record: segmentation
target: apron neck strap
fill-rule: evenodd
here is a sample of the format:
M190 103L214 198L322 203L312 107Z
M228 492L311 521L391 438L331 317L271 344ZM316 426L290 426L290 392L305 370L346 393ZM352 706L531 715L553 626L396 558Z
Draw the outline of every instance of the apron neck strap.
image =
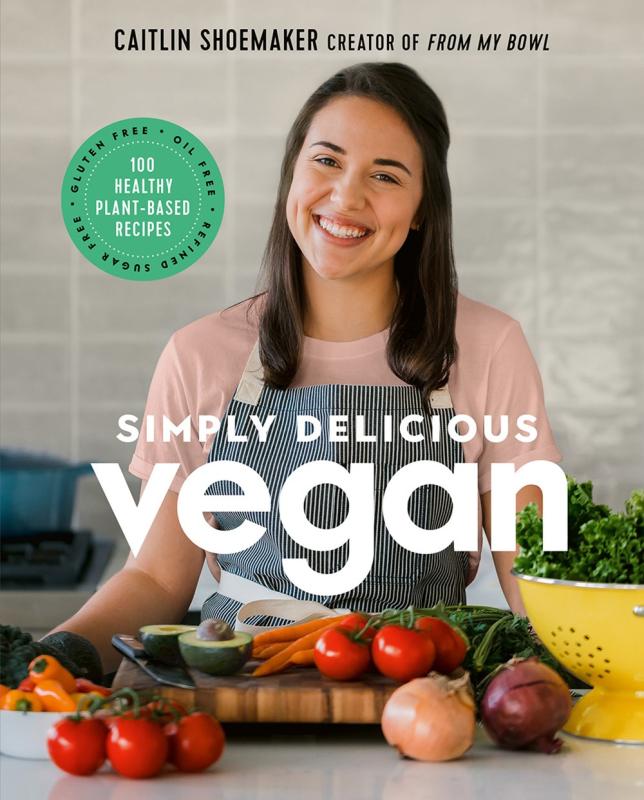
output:
M256 407L264 387L263 368L259 353L259 340L257 340L251 351L234 396L234 400ZM430 402L432 409L452 409L453 405L447 384L440 389L433 391L430 396Z
M263 376L263 368L259 353L259 340L257 340L252 349L235 393L234 399L240 402L253 406L257 406L264 385Z
M430 395L430 403L432 410L443 409L453 409L453 404L447 383L445 386L439 389L432 391Z

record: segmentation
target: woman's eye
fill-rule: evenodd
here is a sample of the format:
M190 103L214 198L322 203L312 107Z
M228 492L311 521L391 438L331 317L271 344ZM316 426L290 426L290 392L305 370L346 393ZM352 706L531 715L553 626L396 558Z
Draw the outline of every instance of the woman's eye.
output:
M383 173L379 173L374 176L375 177L381 181L379 182L388 182L396 184L399 182L396 180L391 176L387 174Z
M313 157L313 161L324 166L335 167L339 167L338 163L334 158L327 156ZM399 181L387 173L378 173L373 176L379 182L390 183L398 185Z
M333 166L337 164L337 163L334 159L330 157L323 156L315 159L315 161L322 164L326 166Z

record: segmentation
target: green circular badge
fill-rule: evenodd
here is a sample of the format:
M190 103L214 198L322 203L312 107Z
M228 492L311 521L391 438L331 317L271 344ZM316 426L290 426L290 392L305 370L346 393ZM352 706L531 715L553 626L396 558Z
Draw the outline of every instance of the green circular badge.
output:
M183 271L203 255L212 243L221 224L224 208L224 186L217 163L203 143L186 129L167 121L153 118L130 118L106 126L88 138L73 156L64 177L62 192L62 212L66 227L76 247L89 261L107 273L124 279L144 281L166 278Z

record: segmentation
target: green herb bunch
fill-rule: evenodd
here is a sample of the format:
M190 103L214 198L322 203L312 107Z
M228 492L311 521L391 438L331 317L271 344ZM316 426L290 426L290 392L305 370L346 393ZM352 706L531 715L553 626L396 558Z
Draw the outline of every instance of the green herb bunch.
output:
M578 683L575 678L568 673L545 648L532 631L528 619L514 614L510 611L479 606L449 607L447 619L462 630L469 638L470 646L462 667L469 672L477 700L481 701L490 680L512 658L521 659L535 657L555 670L568 682Z
M515 568L519 573L546 578L597 583L644 584L644 490L635 490L626 503L624 513L614 513L605 505L595 504L592 499L592 482L579 483L568 477L568 550L560 552L543 551L543 525L535 504L530 504L517 515L517 541L521 550L515 561Z

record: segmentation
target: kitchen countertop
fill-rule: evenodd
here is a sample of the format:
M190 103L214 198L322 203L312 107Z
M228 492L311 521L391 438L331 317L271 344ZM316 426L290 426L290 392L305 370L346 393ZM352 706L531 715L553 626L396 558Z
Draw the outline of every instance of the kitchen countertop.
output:
M158 778L138 781L123 779L106 768L92 777L69 777L47 761L28 761L0 756L0 796L6 800L158 800L180 796L186 800L281 800L293 798L312 800L413 800L423 798L493 799L550 800L578 798L582 800L630 800L644 796L644 748L618 746L564 736L564 749L557 755L503 751L492 745L480 729L473 749L460 761L437 764L422 763L401 758L394 749L387 746L377 726L226 726L228 744L220 761L207 772L192 776L169 771Z

